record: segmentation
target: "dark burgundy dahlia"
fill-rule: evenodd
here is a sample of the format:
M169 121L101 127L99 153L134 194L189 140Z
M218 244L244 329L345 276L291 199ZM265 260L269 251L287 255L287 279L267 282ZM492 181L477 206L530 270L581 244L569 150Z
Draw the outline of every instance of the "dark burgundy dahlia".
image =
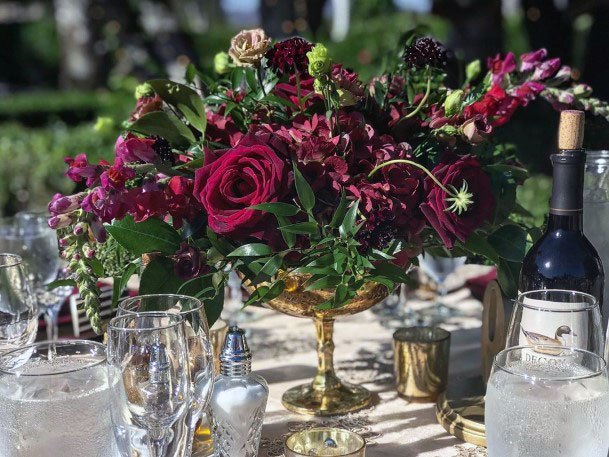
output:
M306 53L312 49L313 45L305 39L298 37L293 37L277 43L267 51L266 55L268 66L279 76L286 74L292 74L297 72L301 74L308 74L308 60Z
M427 66L438 68L444 68L448 62L448 53L445 47L439 42L429 37L422 37L416 39L413 43L406 47L403 55L403 59L407 66L418 68L423 68Z

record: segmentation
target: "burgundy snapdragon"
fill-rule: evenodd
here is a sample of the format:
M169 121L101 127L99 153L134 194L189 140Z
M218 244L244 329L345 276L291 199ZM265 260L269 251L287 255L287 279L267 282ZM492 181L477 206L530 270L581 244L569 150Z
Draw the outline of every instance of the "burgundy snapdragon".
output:
M127 181L135 178L136 174L135 170L132 168L124 166L121 158L116 158L114 165L103 172L100 177L101 186L105 189L123 190Z
M79 183L86 179L87 186L92 186L103 171L104 167L110 165L105 161L100 161L99 164L93 164L89 163L86 154L82 153L74 157L75 158L69 157L64 158L64 161L69 167L66 174L72 181Z
M492 80L493 84L497 85L501 85L505 76L506 75L512 72L516 69L516 60L514 54L510 51L503 60L500 54L498 54L493 58L487 58L487 65L489 70L492 74Z

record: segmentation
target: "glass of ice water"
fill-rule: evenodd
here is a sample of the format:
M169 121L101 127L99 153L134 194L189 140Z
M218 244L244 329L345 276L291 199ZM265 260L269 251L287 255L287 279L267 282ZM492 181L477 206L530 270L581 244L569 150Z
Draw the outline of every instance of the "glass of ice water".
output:
M106 353L104 345L95 342L74 340L70 341L38 343L8 352L0 358L0 415L2 422L0 429L0 454L4 457L35 457L55 455L65 457L116 457L117 452L108 405L111 397L106 364Z
M560 455L572 457L606 457L609 447L609 385L605 362L599 355L581 349L564 347L560 358L550 360L544 356L549 347L539 346L535 347L514 347L503 350L496 357L487 387L485 413L486 438L489 457L555 457ZM540 357L534 357L533 351L538 351Z

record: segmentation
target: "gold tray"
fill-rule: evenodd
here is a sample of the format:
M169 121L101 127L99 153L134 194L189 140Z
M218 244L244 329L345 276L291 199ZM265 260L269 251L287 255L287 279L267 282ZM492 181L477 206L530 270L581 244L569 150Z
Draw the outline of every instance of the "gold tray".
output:
M455 399L447 399L446 395L442 394L437 400L436 407L436 417L438 421L448 433L462 440L475 445L486 447L486 443L484 417L484 396L479 396Z

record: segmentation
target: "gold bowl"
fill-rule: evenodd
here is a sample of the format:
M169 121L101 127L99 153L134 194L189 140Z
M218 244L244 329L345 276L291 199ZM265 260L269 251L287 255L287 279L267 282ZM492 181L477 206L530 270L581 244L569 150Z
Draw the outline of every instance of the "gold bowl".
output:
M311 276L308 275L286 275L283 279L287 285L283 293L265 304L270 308L295 317L305 317L314 319L317 333L317 352L318 358L317 373L312 382L289 389L282 395L282 402L285 408L297 413L323 416L348 413L366 407L372 398L368 389L339 380L335 372L333 361L334 348L333 335L334 320L339 316L356 314L368 309L388 296L388 289L383 285L369 281L362 286L355 297L340 308L319 310L318 306L335 296L333 290L324 290L306 291L305 281ZM251 286L247 289L252 290Z

